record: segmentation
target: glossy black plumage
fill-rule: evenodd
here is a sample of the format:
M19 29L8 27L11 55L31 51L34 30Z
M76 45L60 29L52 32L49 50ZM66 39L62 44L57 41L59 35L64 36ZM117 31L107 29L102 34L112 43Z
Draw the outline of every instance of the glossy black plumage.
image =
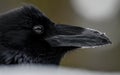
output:
M109 39L103 34L95 30L87 29L79 27L66 25L58 24L56 24L49 19L41 12L36 8L35 7L30 5L27 5L22 7L14 9L8 12L4 13L0 15L0 64L4 65L19 64L51 64L58 65L60 61L60 60L64 55L66 52L76 48L87 47L99 46L102 45L109 44L111 43Z

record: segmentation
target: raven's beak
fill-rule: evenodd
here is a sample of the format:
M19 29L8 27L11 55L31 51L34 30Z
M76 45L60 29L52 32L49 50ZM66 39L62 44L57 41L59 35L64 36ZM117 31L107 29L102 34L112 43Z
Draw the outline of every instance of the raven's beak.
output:
M48 43L53 47L81 47L79 48L84 47L93 47L109 44L111 44L111 42L107 37L105 34L95 30L87 28L83 28L79 27L66 25L58 24L57 24L55 28L56 28L56 32L57 34L48 38L45 39L49 42Z

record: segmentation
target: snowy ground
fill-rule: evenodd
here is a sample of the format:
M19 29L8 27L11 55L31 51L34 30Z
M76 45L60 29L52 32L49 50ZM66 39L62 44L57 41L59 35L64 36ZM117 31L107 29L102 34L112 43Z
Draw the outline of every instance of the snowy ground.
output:
M1 66L0 69L0 75L120 75L120 73L116 73L112 72L108 73L110 72L101 72L91 71L76 69L69 68L55 67L51 67L39 66L41 65L37 66L33 65L35 66L26 65L28 66L21 65L23 66L13 66L9 67Z

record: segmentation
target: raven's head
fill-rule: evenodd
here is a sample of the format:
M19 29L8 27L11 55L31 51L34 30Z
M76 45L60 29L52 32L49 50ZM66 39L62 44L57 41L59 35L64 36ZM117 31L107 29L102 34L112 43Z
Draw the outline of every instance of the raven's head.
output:
M46 59L43 61L42 62L45 63L49 63L58 64L60 59L63 54L72 49L86 47L94 47L103 45L111 43L109 39L106 36L106 35L98 31L90 29L74 26L67 25L61 24L56 24L52 22L52 21L36 8L28 5L29 6L26 6L12 10L8 12L4 13L0 15L0 44L5 47L9 49L19 50L25 52L27 56L28 55L34 57L40 56L38 57ZM47 59L51 57L51 60L49 60ZM56 61L54 61L54 58L55 58ZM38 62L38 63L42 63L40 62ZM51 61L52 59L53 61Z

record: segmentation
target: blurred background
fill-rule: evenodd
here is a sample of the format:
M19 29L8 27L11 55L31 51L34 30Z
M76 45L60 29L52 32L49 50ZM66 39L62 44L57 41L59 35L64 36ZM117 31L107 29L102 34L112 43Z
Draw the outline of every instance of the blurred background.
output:
M98 48L80 49L70 52L67 53L64 57L61 62L61 66L68 67L84 69L90 70L105 71L111 71L109 72L116 71L120 71L120 31L119 26L120 28L120 13L119 15L120 9L120 0L0 0L0 11L1 13L20 6L27 4L32 4L38 7L42 11L51 19L55 22L58 23L68 24L73 25L79 26L87 28L92 28L106 33L107 35L111 40L113 44L111 45L100 47Z

